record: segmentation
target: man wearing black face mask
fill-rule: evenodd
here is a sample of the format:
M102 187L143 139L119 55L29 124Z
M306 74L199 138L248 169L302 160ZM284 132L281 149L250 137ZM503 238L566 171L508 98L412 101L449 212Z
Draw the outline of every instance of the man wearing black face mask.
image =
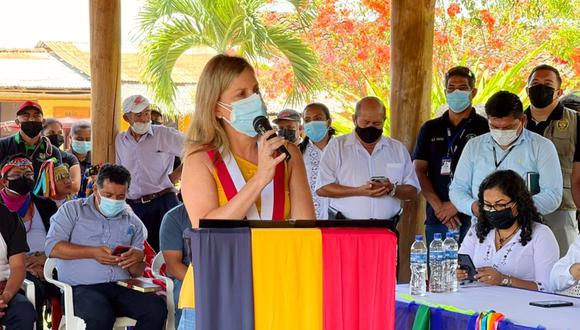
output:
M301 115L296 111L292 109L286 109L279 112L276 119L272 121L278 126L278 135L283 137L291 143L298 145L302 142L301 136L300 136L303 129L301 122Z
M62 163L62 158L58 148L53 147L49 139L41 135L44 120L42 108L37 102L31 101L25 101L18 107L15 123L20 126L19 132L13 136L0 139L0 163L5 162L8 157L17 154L22 154L32 161L34 169L34 178L36 179L41 166L44 161L52 158L56 159L57 166Z
M530 100L531 106L525 111L527 118L527 128L532 131L545 137L552 141L557 149L563 177L563 194L562 201L558 209L554 212L544 216L545 223L552 229L559 243L561 256L564 255L578 234L578 224L576 220L576 205L580 204L580 149L577 144L580 139L578 120L578 114L574 111L563 106L558 100L563 93L561 88L562 80L559 71L551 66L543 64L534 68L528 78L526 90ZM575 176L572 169L578 166ZM576 187L570 182L574 182L576 176Z
M150 105L151 111L151 119L152 125L164 125L164 120L163 115L160 111L159 107L156 105L152 104Z
M393 139L382 136L384 123L386 118L386 110L381 100L375 97L365 97L356 104L353 120L356 126L355 132L332 139L327 146L320 160L320 167L316 187L318 196L330 197L329 218L340 219L378 219L398 221L398 216L401 210L401 200L409 200L416 197L420 187L409 153L402 143Z
M42 135L48 138L53 147L59 148L63 145L65 140L64 133L64 128L61 122L54 118L49 118L44 121ZM82 178L79 160L75 155L69 152L59 149L63 163L68 165L73 193L76 194L79 190L81 186L81 180Z

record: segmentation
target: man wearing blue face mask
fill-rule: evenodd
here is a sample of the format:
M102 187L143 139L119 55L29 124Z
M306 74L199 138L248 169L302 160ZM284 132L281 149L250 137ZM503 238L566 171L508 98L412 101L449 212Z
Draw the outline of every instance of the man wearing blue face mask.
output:
M431 242L435 233L440 233L444 236L448 230L459 230L461 242L471 223L471 217L458 211L455 205L449 201L449 186L461 154L466 144L470 139L485 133L489 132L487 120L476 112L472 105L472 101L477 93L475 86L475 75L466 67L459 66L451 69L445 74L445 90L449 110L439 117L428 121L421 127L413 154L415 170L421 186L421 191L427 202L425 226L427 245Z
M561 88L562 79L558 70L551 66L544 64L534 68L528 77L526 90L531 104L529 108L525 111L528 129L547 138L553 142L558 152L563 178L563 193L562 203L556 211L543 217L546 225L551 228L560 246L560 255L563 256L578 235L578 224L576 220L576 205L580 205L580 151L578 147L580 128L578 124L578 113L563 106L558 99L564 94Z
M86 121L80 121L74 123L70 129L69 140L70 149L66 151L73 155L78 160L78 164L80 167L80 189L75 193L75 197L81 198L86 197L86 190L88 182L88 177L86 174L87 169L91 167L91 150L92 146L91 141L91 124ZM64 161L64 154L63 159Z
M490 97L485 106L486 113L488 117L490 132L471 139L466 145L461 155L450 187L449 196L451 201L457 208L461 212L475 217L479 216L478 194L479 186L485 177L495 171L510 169L519 174L526 182L532 193L535 206L540 214L545 215L551 213L559 207L562 199L562 172L554 170L560 168L557 152L552 142L537 134L525 129L526 118L523 112L523 106L517 95L506 91L500 91ZM498 237L499 241L506 237Z
M180 157L184 142L183 134L173 128L160 125L152 125L150 103L148 99L140 95L133 95L124 100L123 104L124 120L131 125L127 131L119 133L115 141L116 151L116 163L125 166L134 177L134 182L127 194L127 201L135 213L144 223L150 235L148 241L155 250L159 252L159 230L162 218L166 212L179 204L174 186L181 176L181 166L174 170L173 166L175 157Z
M75 314L86 322L86 330L111 329L117 316L126 316L137 320L136 329L162 329L167 313L165 302L158 296L153 293L143 293L120 286L115 282L141 276L145 268L144 257L144 242L147 237L147 231L142 222L124 202L131 182L131 174L121 165L105 164L100 170L97 178L95 193L87 198L74 200L64 204L51 219L51 225L46 238L45 253L52 258L57 258L57 268L60 281L72 285ZM118 247L125 247L126 251L119 254L113 252Z

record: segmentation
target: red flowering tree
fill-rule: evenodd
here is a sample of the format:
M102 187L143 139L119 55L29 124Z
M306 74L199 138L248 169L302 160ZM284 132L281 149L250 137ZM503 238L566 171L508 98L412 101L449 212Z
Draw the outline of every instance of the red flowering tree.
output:
M558 0L548 0L540 2L527 0L489 0L485 1L465 0L450 1L436 0L434 48L433 110L445 103L442 78L447 69L456 65L465 65L475 70L478 81L479 93L475 103L482 103L493 93L502 89L516 92L525 100L525 78L532 67L541 63L551 63L562 71L566 87L571 90L579 88L580 78L580 32L576 26L577 21L572 3ZM364 95L376 95L387 102L390 84L390 0L363 0L357 1L321 0L316 7L316 15L309 28L303 33L303 37L317 53L320 63L320 75L324 92L343 104L342 111L334 109L339 116L334 120L347 128L354 101ZM261 72L260 79L271 97L282 97L290 88L291 77L290 67L283 59ZM280 19L275 15L271 15L272 20Z

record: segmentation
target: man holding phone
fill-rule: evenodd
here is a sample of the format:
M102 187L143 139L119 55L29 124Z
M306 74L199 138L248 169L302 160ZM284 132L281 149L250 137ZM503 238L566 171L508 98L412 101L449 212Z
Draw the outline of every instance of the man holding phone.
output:
M137 320L137 329L162 329L166 319L167 311L165 302L155 294L143 293L119 286L115 282L142 275L145 267L143 250L147 232L143 224L126 203L125 199L130 182L130 174L124 166L104 164L98 173L94 194L86 198L71 201L63 205L51 219L51 225L46 238L45 249L46 255L57 259L57 268L60 281L72 285L75 311L75 315L85 320L87 330L96 329L112 329L116 316L123 315Z
M410 156L404 145L399 141L382 136L386 113L384 105L381 100L375 97L365 97L356 104L353 119L356 126L355 132L332 139L325 149L320 162L319 174L316 186L318 196L330 197L329 219L377 219L398 221L402 201L414 199L420 189L416 174L413 169Z

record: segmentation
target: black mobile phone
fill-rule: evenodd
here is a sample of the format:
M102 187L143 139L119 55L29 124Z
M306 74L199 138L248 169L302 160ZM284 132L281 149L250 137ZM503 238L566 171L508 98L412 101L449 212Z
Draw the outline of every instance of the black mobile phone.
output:
M468 280L472 281L476 281L474 277L476 273L476 269L472 260L470 256L466 254L460 254L459 253L458 258L459 269L466 270L468 274Z
M564 307L572 306L574 305L572 302L560 300L553 300L549 301L542 301L530 302L529 304L533 306L541 307L545 308Z

